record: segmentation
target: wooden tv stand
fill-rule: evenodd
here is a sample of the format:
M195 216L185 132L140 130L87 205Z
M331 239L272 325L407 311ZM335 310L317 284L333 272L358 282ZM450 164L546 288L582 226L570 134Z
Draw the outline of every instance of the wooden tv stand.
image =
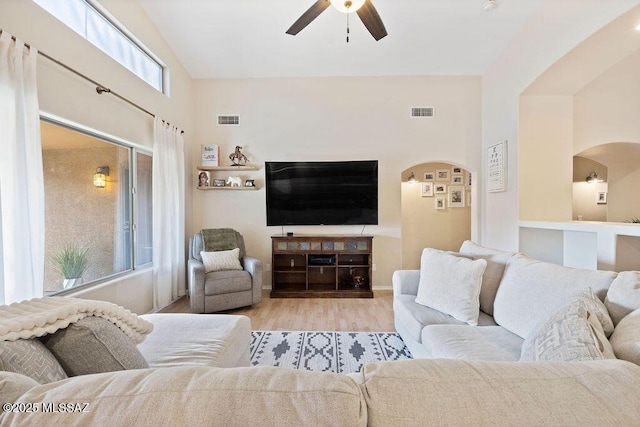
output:
M372 236L352 235L305 235L283 236L272 236L272 283L271 298L284 298L297 297L301 298L322 297L372 298Z

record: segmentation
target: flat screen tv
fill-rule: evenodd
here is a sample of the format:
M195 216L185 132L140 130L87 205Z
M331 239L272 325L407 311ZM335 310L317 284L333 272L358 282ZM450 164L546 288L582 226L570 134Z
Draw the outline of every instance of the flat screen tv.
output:
M316 162L265 162L266 212L268 226L283 225L359 225L378 224L378 161L320 161Z

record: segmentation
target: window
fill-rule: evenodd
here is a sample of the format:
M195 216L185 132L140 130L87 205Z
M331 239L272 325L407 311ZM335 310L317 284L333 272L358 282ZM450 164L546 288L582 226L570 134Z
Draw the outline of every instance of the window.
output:
M45 274L44 293L49 295L71 288L94 283L152 262L152 158L150 154L120 141L114 140L45 119L42 119L41 127L45 197ZM61 271L59 260L66 250L68 259L74 250L84 252L86 267L77 281ZM67 265L74 263L67 259Z
M146 49L138 42L134 41L132 36L128 35L126 30L112 18L107 18L106 12L100 12L97 3L90 3L86 0L32 0L122 65L160 92L164 92L163 82L164 66Z

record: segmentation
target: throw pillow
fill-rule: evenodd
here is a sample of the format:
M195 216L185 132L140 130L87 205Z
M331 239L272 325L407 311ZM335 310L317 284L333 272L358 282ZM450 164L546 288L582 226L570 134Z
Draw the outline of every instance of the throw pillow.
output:
M242 266L239 260L239 247L231 250L211 252L207 252L201 251L201 255L206 273L224 270L243 270Z
M625 360L640 365L640 308L626 316L619 322L610 338L611 345L617 358Z
M502 251L484 247L477 245L468 239L462 245L460 249L460 253L465 256L475 259L485 259L487 262L487 266L484 272L480 294L480 309L489 315L493 315L494 302L505 268L507 261L516 253Z
M50 351L36 338L31 339L19 339L15 341L0 341L0 370L12 372L24 375L29 377L41 384L57 381L68 377L61 365Z
M148 364L132 340L120 329L116 325L104 318L91 316L84 318L53 334L45 337L45 344L58 360L68 375L73 376L121 370L148 368Z
M616 325L626 316L634 310L640 309L640 272L636 271L624 271L619 273L611 285L608 291L604 302L615 325Z
M584 300L588 310L595 315L600 323L606 337L609 338L614 330L614 325L606 307L602 301L593 293L592 289L588 289L577 294L578 299Z
M562 308L528 337L524 340L520 361L562 361L569 362L595 360L600 360L613 355L610 344L606 339L600 323L595 314L589 311L587 305L583 299L578 299Z
M479 297L482 281L482 276L488 263L484 259L474 260L456 256L446 252L426 247L423 251L421 258L421 268L419 286L415 302L432 308L452 316L456 319L474 326L478 325L479 309Z

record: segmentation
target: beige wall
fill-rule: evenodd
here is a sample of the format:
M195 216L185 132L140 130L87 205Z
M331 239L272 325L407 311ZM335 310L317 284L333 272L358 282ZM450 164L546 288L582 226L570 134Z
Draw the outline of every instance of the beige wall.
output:
M0 4L0 28L23 40L62 62L185 130L185 140L193 138L191 108L192 110L191 80L160 34L135 1L101 0L101 4L162 60L170 69L170 96L161 94L69 29L33 2L26 0L2 0ZM40 56L38 63L38 94L41 111L91 128L144 147L151 147L153 138L152 117L109 95L97 95L94 86ZM140 274L110 281L99 289L83 291L82 295L87 298L96 298L118 303L138 313L145 312L152 308L151 286L152 282L151 274ZM190 190L186 196L189 201L191 196Z
M422 250L427 247L437 248L443 250L458 251L462 243L466 240L471 239L471 208L468 202L471 188L467 185L469 172L463 169L463 181L462 185L465 189L464 207L449 207L449 194L434 194L430 197L422 197L422 186L424 182L424 172L440 170L447 170L451 173L453 165L446 163L427 163L414 166L402 173L402 269L419 269ZM435 210L435 199L439 197L444 197L446 209L441 210ZM434 181L433 184L443 184L447 186L460 184L454 184L451 179L447 181ZM412 172L419 182L413 183L406 182Z
M520 100L519 116L518 149L519 217L524 220L562 221L571 219L572 213L572 178L573 108L573 101L571 97L561 96L522 96Z
M386 77L364 78L262 79L228 79L196 81L194 85L196 138L189 148L193 160L198 156L201 143L213 143L221 145L221 160L228 163L228 156L236 145L242 145L250 160L261 166L259 172L240 174L245 178L254 177L260 189L250 192L224 191L196 191L193 198L193 226L187 230L190 234L207 227L234 227L244 234L248 252L268 263L271 259L270 236L281 232L281 227L266 227L265 221L264 162L284 160L347 160L370 159L379 161L379 226L366 226L365 233L373 235L373 261L376 266L373 283L375 288L390 287L392 272L402 267L401 220L401 173L410 166L429 161L445 161L466 166L470 170L479 169L480 103L480 82L478 77ZM356 234L361 232L362 226L316 227L286 227L285 231L297 233L326 233ZM410 108L416 106L434 106L436 111L434 119L410 118ZM216 114L240 114L240 126L222 127L216 125ZM191 182L195 187L195 159L191 164ZM265 283L271 285L270 273L265 273Z

